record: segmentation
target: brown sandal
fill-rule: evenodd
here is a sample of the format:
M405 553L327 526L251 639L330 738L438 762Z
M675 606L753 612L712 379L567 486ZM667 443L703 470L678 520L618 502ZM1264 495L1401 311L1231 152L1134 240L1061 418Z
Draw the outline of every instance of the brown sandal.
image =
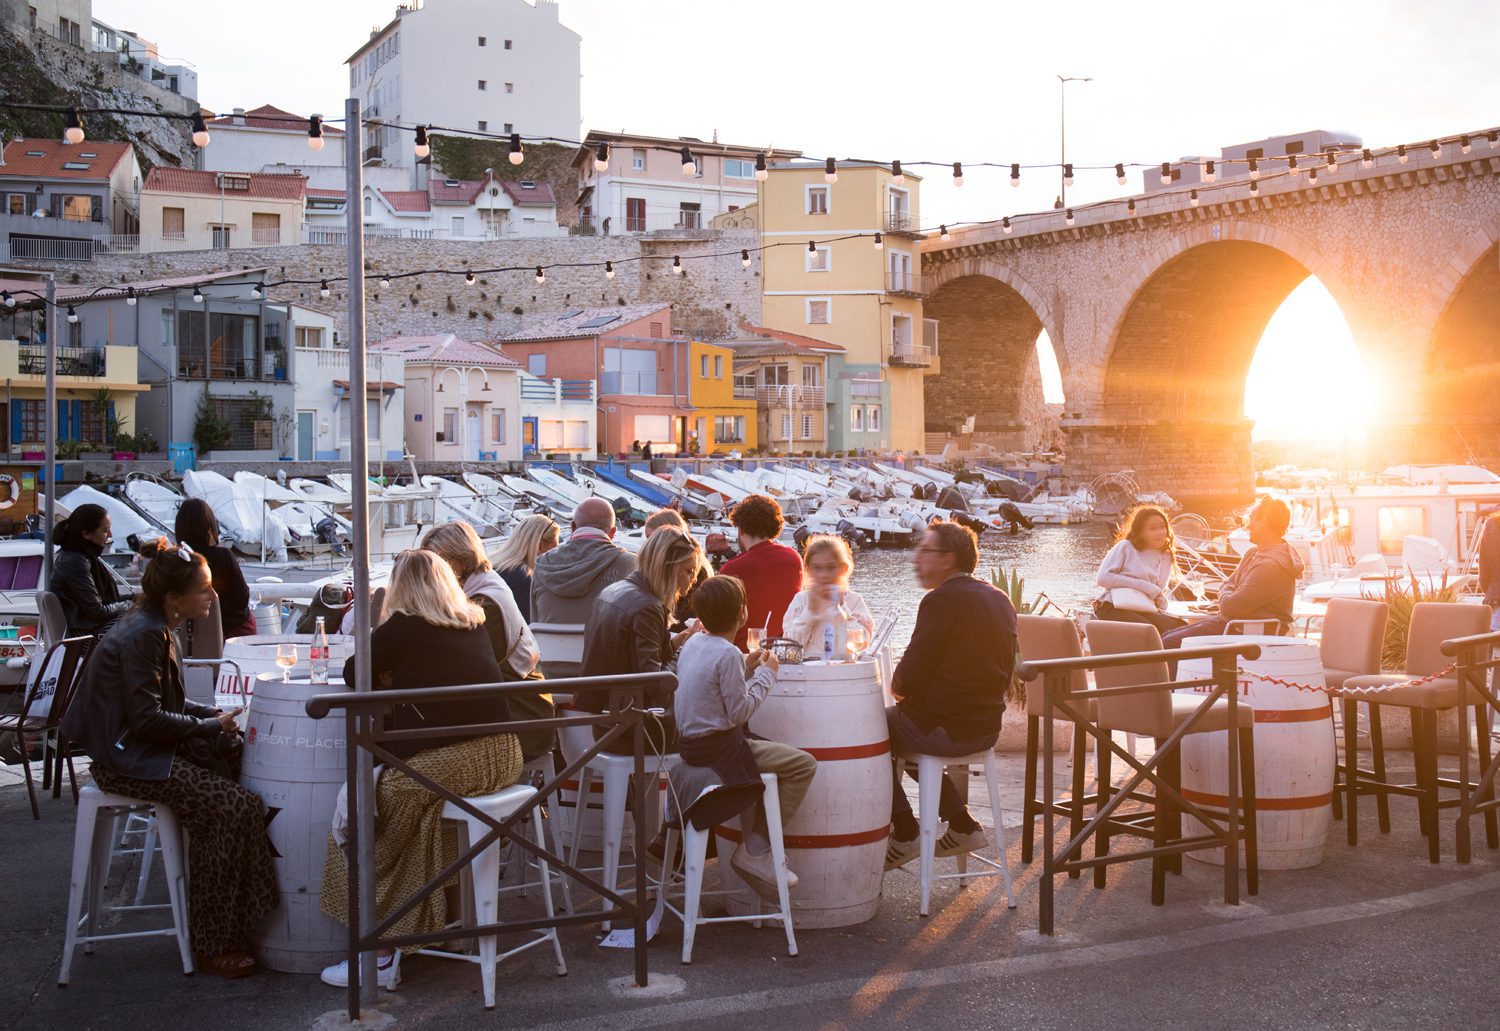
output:
M195 957L196 968L226 979L236 979L253 973L258 967L253 957L243 951L231 951L213 957L201 955Z

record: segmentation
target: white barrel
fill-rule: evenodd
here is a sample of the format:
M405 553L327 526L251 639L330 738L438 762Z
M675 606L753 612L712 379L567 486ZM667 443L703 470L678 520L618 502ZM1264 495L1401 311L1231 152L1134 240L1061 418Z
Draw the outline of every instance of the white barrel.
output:
M345 684L309 685L306 680L283 683L278 674L264 674L257 683L249 706L240 784L257 794L267 806L267 826L280 895L280 906L268 916L252 940L259 963L273 970L295 973L315 973L346 955L347 929L320 911L320 893L335 801L346 776L346 743L341 713L316 721L305 713L305 701L315 694L347 691Z
M796 925L807 928L845 927L873 919L879 906L891 812L892 770L883 696L875 661L840 663L782 664L777 684L751 720L750 729L758 736L806 750L819 762L817 773L798 813L784 828L787 863L800 879L790 894ZM725 899L731 913L749 912L753 897L727 861L718 864L725 888L737 892ZM728 859L740 838L737 830L719 827L719 856Z
M1322 860L1329 826L1336 759L1331 703L1322 689L1325 683L1319 648L1304 638L1212 636L1189 639L1185 646L1205 646L1232 643L1258 643L1262 655L1256 660L1240 659L1239 698L1255 708L1254 743L1259 867L1264 870L1298 869L1317 865ZM1227 801L1227 733L1218 732L1188 736L1182 746L1182 784L1184 797L1195 804L1223 809ZM1181 662L1177 679L1196 679L1209 675L1208 659ZM1222 865L1223 850L1189 852L1193 859ZM1198 820L1185 819L1183 832L1190 835L1202 828ZM1270 677L1316 690L1301 690L1261 678Z
M282 630L281 610L279 604L269 603L256 606L253 610L253 616L257 635L279 635Z
M234 682L232 667L222 666L216 692L221 697L233 694L249 696L257 686L257 675L270 672L279 679L282 671L275 661L279 644L291 643L297 646L297 663L290 671L291 678L306 680L310 675L310 651L314 635L302 634L258 634L230 638L225 644L223 657L236 663L240 670L240 682ZM346 660L354 653L354 640L352 636L329 634L330 655L329 672L332 677L340 677Z

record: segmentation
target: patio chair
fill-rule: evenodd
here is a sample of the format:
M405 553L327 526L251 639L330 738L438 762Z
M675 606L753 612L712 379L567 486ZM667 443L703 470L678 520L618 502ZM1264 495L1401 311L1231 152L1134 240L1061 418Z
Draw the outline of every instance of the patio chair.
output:
M35 737L47 738L56 735L72 698L94 638L89 636L60 639L48 648L39 661L34 662L20 713L0 717L0 732L12 732L17 738L33 818L40 820L40 810L29 757L29 739ZM65 743L59 740L50 752L44 750L44 762L50 765L55 760L58 767L56 789L60 791L61 769L65 760L76 801L78 789L70 757L66 755Z
M1077 725L1073 729L1072 752L1072 795L1066 803L1039 797L1037 788L1041 728L1044 706L1042 677L1026 682L1026 707L1027 729L1021 855L1022 863L1031 863L1034 851L1035 821L1051 805L1067 813L1074 835L1082 826L1084 808L1097 802L1097 795L1085 795L1087 736ZM1020 615L1018 619L1018 639L1020 655L1028 661L1081 657L1083 652L1077 629L1072 620L1063 617ZM1086 672L1079 670L1073 674L1073 690L1088 690ZM1096 705L1091 702L1086 706L1090 719L1096 715Z
M1326 687L1336 690L1352 677L1379 674L1389 610L1384 601L1349 599L1333 599L1328 604L1320 640L1320 650ZM1348 753L1336 765L1332 811L1335 819L1342 819L1342 801L1340 784L1347 775L1348 766L1357 763L1357 753ZM1372 705L1370 731L1373 754L1378 757L1374 773L1377 780L1385 780L1383 745L1381 741L1381 728L1376 707ZM1388 799L1383 794L1376 797L1382 833L1389 830Z

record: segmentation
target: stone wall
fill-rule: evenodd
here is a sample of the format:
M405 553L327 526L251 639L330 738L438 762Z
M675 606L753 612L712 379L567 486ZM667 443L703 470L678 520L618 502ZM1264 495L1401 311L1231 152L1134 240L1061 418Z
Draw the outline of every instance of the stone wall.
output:
M576 307L595 307L656 300L673 302L673 327L700 337L721 338L732 334L737 319L760 321L760 279L758 265L743 270L738 251L757 246L757 234L744 231L702 232L689 239L655 240L638 237L581 237L483 242L372 239L365 253L367 280L366 323L368 340L449 332L472 340L503 336L527 315ZM331 283L331 297L320 299L318 280L345 276L346 262L342 246L309 245L144 255L103 255L87 266L55 267L69 281L91 286L266 267L266 280L309 280L309 285L276 287L269 297L324 311L333 317L341 339L346 338L346 291L342 283ZM616 275L609 281L601 267L547 269L545 285L535 283L534 266L601 263L612 260ZM394 280L388 290L379 289L379 276L432 268L452 269L455 275L429 274ZM680 254L688 272L681 277L671 272L672 258ZM467 286L462 272L476 269L477 283ZM478 270L503 267L519 271L485 272Z
M1251 420L1229 423L1197 423L1182 421L1164 421L1146 424L1084 425L1065 421L1067 469L1069 476L1080 482L1087 482L1100 475L1129 470L1144 490L1167 490L1180 499L1246 498L1254 492L1254 479L1250 447Z

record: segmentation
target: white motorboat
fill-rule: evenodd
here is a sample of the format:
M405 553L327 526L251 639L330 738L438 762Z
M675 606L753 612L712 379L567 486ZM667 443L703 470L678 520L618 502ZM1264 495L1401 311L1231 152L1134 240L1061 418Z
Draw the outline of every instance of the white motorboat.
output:
M254 555L277 562L287 562L287 549L292 537L284 522L272 513L261 497L252 495L248 489L215 472L204 470L186 470L182 476L185 496L202 498L212 508L222 530L227 529L233 538L235 549L247 555Z
M184 499L183 494L173 485L151 474L132 472L127 475L124 487L124 499L142 517L152 524L159 533L173 536L177 511Z
M134 554L127 541L132 535L142 541L160 537L164 533L120 497L102 492L86 485L81 485L55 501L55 509L60 517L64 517L83 504L95 504L105 509L110 517L112 541L107 554L128 555ZM45 495L38 492L38 505L43 504Z

